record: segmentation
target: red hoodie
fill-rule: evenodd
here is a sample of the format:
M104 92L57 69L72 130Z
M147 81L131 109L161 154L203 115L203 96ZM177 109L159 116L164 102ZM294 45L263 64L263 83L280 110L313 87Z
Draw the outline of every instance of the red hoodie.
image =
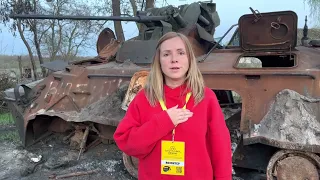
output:
M145 95L144 90L141 90L130 104L125 116L118 126L114 135L114 139L120 149L128 155L139 158L138 179L141 180L202 180L232 180L232 160L231 144L229 132L224 120L224 116L218 103L215 93L210 88L205 88L205 98L198 104L194 107L194 100L192 96L188 102L186 108L193 112L193 116L185 122L178 125L175 129L175 141L181 141L185 142L185 171L184 176L165 175L161 174L161 140L172 140L172 131L175 127L166 111L163 111L159 103L155 107L151 107ZM172 89L164 84L165 102L168 109L178 104L180 109L185 105L186 93L182 94L185 85Z

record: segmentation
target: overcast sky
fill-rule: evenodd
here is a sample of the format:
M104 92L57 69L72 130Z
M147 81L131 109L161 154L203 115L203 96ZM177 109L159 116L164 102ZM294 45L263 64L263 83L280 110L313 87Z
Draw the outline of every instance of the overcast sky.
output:
M251 13L249 6L256 10L262 13L264 12L277 11L291 10L296 12L298 16L298 28L302 28L304 25L304 20L305 16L310 14L308 5L304 4L304 0L239 0L212 0L217 3L217 10L220 17L220 26L216 30L215 37L221 37L228 29L232 24L236 24L238 20L241 15ZM22 41L19 37L14 37L1 24L0 26L2 32L0 38L0 54L17 55L23 55L28 53ZM129 23L123 24L126 39L136 36L138 32L135 23ZM174 5L179 5L194 2L198 2L194 0L167 0L168 3ZM87 52L84 52L80 55L95 56L97 51L92 50L88 50ZM309 25L309 29L315 25L309 17L308 27ZM158 5L162 6L164 1L158 0ZM230 36L225 37L230 39ZM109 27L112 29L114 27ZM233 31L229 33L231 34Z

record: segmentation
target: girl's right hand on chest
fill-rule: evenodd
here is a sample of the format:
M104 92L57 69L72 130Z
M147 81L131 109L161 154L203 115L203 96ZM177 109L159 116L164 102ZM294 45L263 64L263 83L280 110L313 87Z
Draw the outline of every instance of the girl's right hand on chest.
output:
M192 117L193 113L189 110L188 109L184 109L178 108L178 105L175 106L167 110L167 112L172 121L175 126L176 126L181 123L185 122L189 119L188 118Z

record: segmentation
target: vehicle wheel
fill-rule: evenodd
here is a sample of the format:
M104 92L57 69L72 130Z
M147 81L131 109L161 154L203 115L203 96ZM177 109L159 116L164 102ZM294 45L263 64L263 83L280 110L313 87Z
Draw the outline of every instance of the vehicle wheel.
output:
M137 158L130 156L126 155L128 154L123 153L123 159L124 165L131 176L132 176L138 179L138 168L139 160Z
M288 150L280 150L272 156L269 162L267 169L267 180L319 180L319 175L318 170L320 170L320 157L312 153L296 151Z

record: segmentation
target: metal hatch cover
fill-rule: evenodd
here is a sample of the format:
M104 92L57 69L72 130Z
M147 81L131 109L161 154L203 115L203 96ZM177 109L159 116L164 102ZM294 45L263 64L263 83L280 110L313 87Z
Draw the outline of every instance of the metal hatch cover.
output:
M251 8L250 8L253 13L244 15L239 18L240 46L245 51L257 51L262 50L279 51L283 51L290 50L296 46L297 42L297 20L298 18L296 13L292 11L283 11L263 13L259 13L257 10L255 11Z

